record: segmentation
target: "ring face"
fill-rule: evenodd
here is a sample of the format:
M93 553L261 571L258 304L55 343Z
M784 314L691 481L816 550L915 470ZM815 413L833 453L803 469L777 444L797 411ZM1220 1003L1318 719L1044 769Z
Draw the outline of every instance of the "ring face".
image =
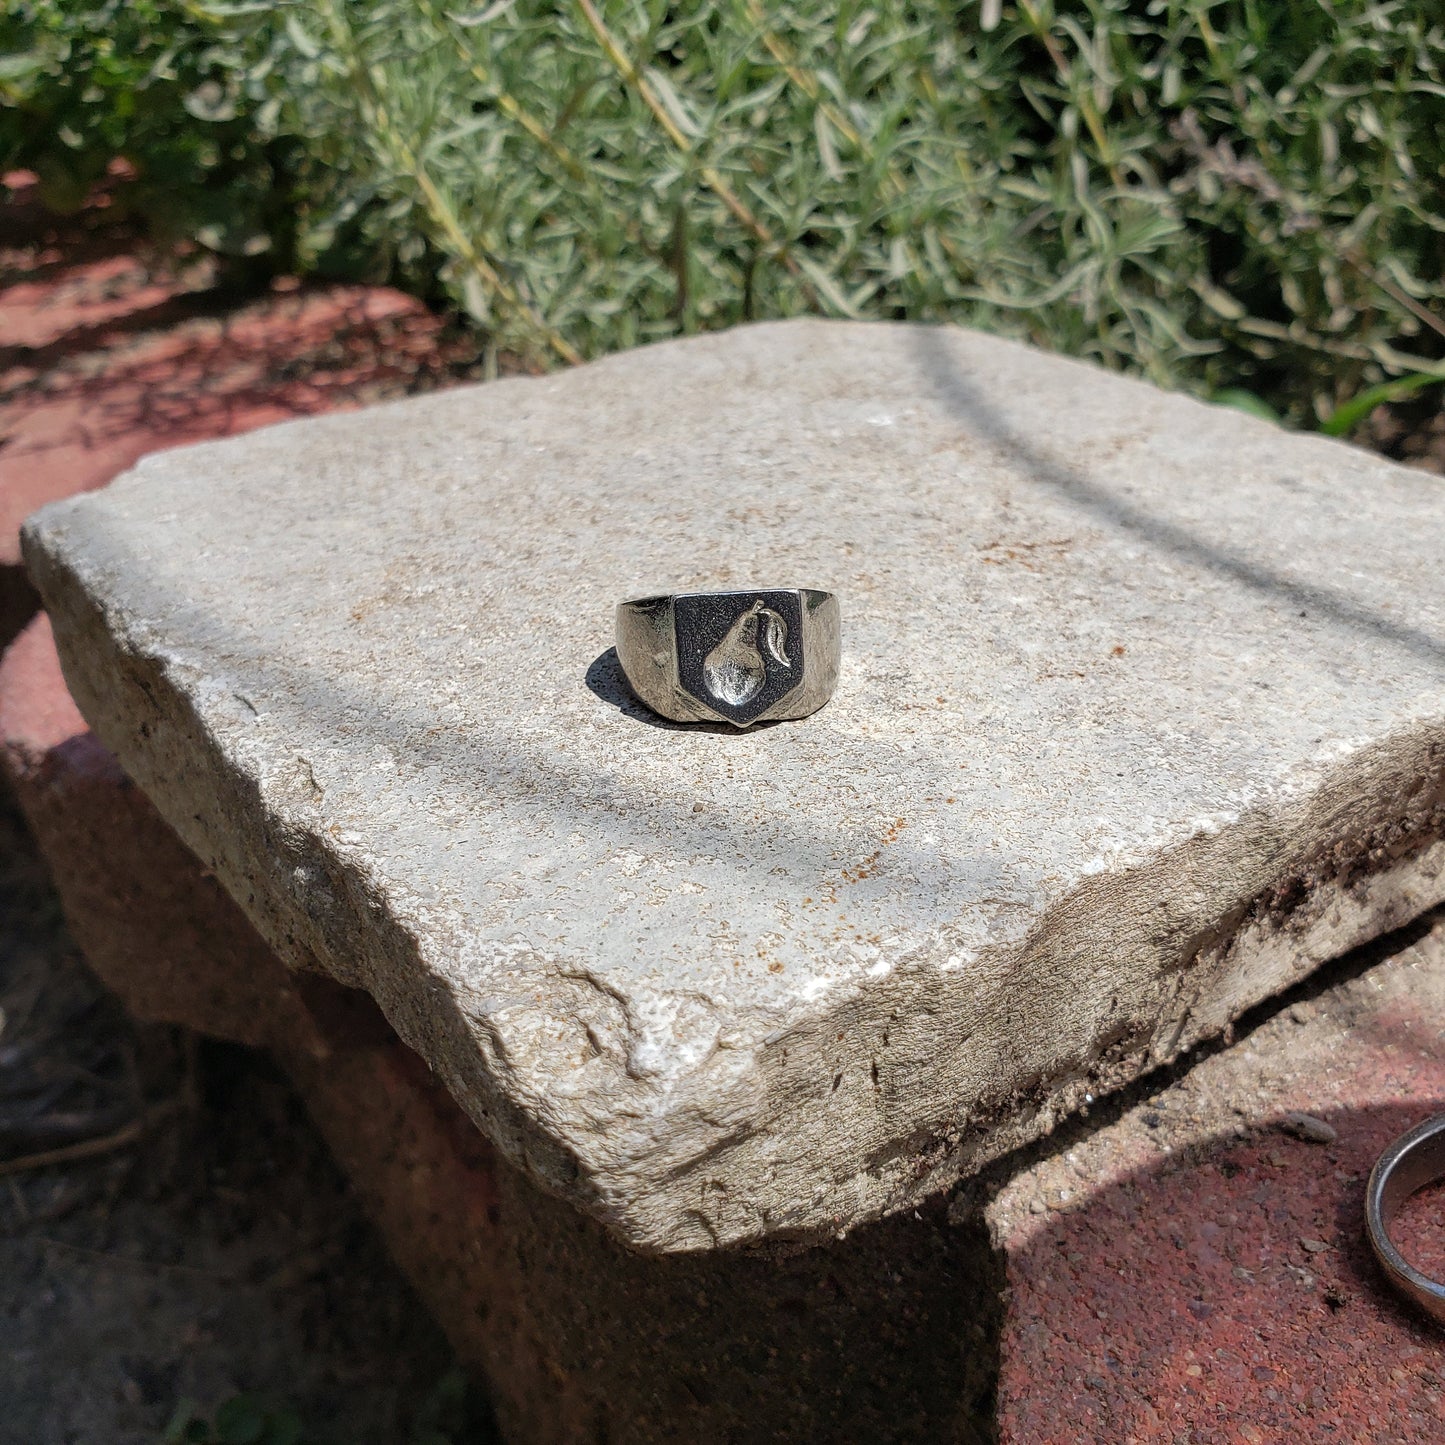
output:
M805 717L823 706L833 694L841 665L841 625L838 599L830 593L809 588L764 588L718 592L681 592L621 602L616 611L616 655L634 695L654 712L673 721L727 723L741 729L756 723Z
M779 703L801 684L806 664L801 608L797 592L767 590L754 593L680 594L673 599L679 687L696 701L737 726L748 726Z

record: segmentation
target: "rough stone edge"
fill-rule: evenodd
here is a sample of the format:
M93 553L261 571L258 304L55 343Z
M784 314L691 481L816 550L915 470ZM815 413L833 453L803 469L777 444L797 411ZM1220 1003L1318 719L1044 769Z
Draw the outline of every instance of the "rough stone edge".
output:
M547 1030L615 1027L617 1001L587 982L586 964L558 976L575 982L572 1016L510 1014L502 1030L466 1011L418 959L415 941L326 841L264 802L256 779L237 773L189 699L176 663L138 643L145 629L102 609L56 548L57 533L84 498L48 506L24 531L27 562L54 619L67 684L98 733L286 961L372 993L403 1041L432 1062L456 1099L511 1160L644 1252L692 1251L769 1238L815 1239L906 1207L1047 1132L1066 1114L1228 1028L1231 1019L1330 960L1445 900L1445 749L1438 724L1421 722L1343 760L1304 796L1284 797L1126 872L1092 878L1056 904L1019 945L995 948L953 974L937 967L949 951L946 930L926 954L901 959L890 975L832 995L822 1013L719 1064L717 1053L663 1097L619 1068L605 1070L591 1089L559 1101L549 1079L515 1069L507 1040L528 1026ZM1079 1009L1080 984L1106 960L1126 965L1106 1017L1102 997ZM871 1071L849 1070L842 1040L862 1029L873 1035ZM667 1132L636 1135L637 1112L689 1123L669 1155ZM941 1051L925 1021L942 1014L960 1020L953 1050ZM968 1073L1008 1078L1006 1090L970 1089ZM1249 859L1248 897L1226 884ZM1069 998L1072 1018L1051 1018L1048 998ZM210 815L192 814L186 798L213 798ZM256 828L217 825L251 813ZM203 774L184 781L176 760ZM812 1136L812 1153L789 1143Z

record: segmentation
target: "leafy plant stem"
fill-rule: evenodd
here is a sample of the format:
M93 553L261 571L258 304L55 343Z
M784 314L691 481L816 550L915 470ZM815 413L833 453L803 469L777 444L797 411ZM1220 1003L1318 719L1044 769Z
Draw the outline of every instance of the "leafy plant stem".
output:
M401 169L409 174L422 197L428 213L450 249L500 303L524 319L530 329L566 364L581 364L581 354L528 305L473 242L409 141L390 124L387 106L372 70L355 46L350 29L335 0L324 0L324 7L334 44L348 63L350 74L369 112L373 131L389 145Z
M674 121L636 65L627 57L608 28L592 0L576 0L605 55L624 81L634 89L679 152L688 157L693 155L692 144ZM826 310L818 294L787 247L776 239L766 225L758 219L715 168L704 163L697 168L703 180L734 216L792 275L815 310Z

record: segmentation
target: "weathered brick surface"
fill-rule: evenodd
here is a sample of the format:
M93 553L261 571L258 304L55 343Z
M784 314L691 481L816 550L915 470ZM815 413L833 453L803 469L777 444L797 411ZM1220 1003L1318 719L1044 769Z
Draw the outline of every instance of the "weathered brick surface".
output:
M214 879L208 877L85 725L64 687L45 615L33 619L0 661L0 772L11 786L56 877L76 940L98 971L122 993L133 1010L144 1018L177 1022L241 1042L302 1051L313 1045L291 980Z
M1362 1235L1362 1198L1368 1170L1391 1138L1445 1107L1445 924L1312 1000L1296 1004L1096 1133L1085 1134L1011 1180L993 1206L993 1222L1007 1258L1008 1305L1002 1343L1001 1445L1121 1445L1128 1441L1226 1445L1280 1441L1425 1445L1445 1438L1445 1332L1401 1306L1384 1286ZM1400 1226L1409 1251L1434 1277L1445 1277L1445 1189L1418 1196Z

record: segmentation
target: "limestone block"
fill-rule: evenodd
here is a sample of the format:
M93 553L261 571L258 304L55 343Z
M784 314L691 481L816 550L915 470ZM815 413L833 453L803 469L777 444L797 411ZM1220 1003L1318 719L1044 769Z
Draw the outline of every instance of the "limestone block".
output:
M287 963L367 991L502 1153L642 1250L685 1251L774 1236L815 1238L911 1205L1052 1126L1062 1115L1224 1029L1241 1010L1445 896L1441 865L1445 493L1427 476L1027 348L954 329L793 322L665 344L547 378L504 381L151 457L105 492L48 507L26 530L26 558L52 616L70 689L97 732ZM822 586L842 598L845 658L837 697L815 717L738 734L661 725L628 699L607 646L614 602L663 589Z

